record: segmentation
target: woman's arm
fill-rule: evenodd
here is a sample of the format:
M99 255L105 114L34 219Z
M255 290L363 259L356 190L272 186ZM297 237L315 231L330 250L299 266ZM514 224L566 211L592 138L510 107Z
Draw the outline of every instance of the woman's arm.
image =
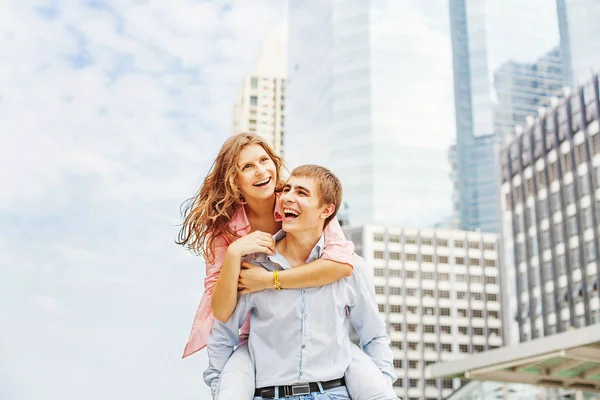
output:
M238 297L238 281L240 274L241 264L241 260L244 255L260 252L270 254L274 254L274 241L272 236L268 233L256 231L236 240L227 247L224 255L222 267L213 289L211 309L213 314L216 319L222 322L226 322L234 311L237 305Z
M240 274L241 254L231 251L227 248L223 260L223 264L213 289L212 296L211 309L213 314L216 319L222 322L226 322L234 311L237 304L237 281Z
M337 281L352 274L354 261L354 245L346 239L338 221L335 217L324 230L325 246L322 253L321 258L305 265L279 272L279 280L282 288L292 289L323 286ZM242 263L244 268L240 273L238 288L241 294L250 293L266 289L273 288L273 273L267 271L263 268L246 263Z

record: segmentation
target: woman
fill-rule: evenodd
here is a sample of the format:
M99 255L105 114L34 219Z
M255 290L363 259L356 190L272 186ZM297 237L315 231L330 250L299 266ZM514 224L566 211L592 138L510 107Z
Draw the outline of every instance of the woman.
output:
M230 137L223 145L209 173L196 196L188 201L184 214L184 221L177 243L186 246L193 251L204 255L207 269L204 294L198 309L189 339L182 357L186 357L205 347L214 318L225 322L236 308L238 292L247 293L272 288L272 275L262 268L240 263L242 255L260 252L274 254L274 242L272 237L281 227L281 214L276 202L282 181L281 173L283 161L261 137L250 134L241 134ZM338 222L334 219L325 230L325 247L320 259L303 266L279 272L279 281L282 288L301 288L327 285L352 274L353 245L345 239ZM251 399L254 392L254 370L246 345L241 345L234 352L221 376L220 389L221 398ZM242 328L241 336L248 335L248 319ZM366 356L362 353L364 364Z

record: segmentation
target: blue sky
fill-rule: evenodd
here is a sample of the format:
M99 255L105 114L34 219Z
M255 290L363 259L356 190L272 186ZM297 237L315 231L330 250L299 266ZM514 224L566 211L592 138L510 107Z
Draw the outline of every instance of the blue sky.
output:
M184 360L180 359L203 288L204 264L175 244L181 202L194 194L224 138L231 133L233 103L269 29L283 22L282 2L268 0L203 2L182 0L160 1L123 0L39 1L6 0L0 18L0 248L0 396L1 400L153 399L201 400L210 396L201 376L207 364L205 351Z
M224 138L231 133L232 111L244 74L250 70L263 40L284 20L282 0L207 1L177 0L91 0L39 1L5 0L0 18L0 314L0 399L5 400L65 400L94 399L198 400L210 397L201 377L207 363L205 351L180 361L181 355L203 287L204 269L202 261L175 245L180 203L194 194ZM518 48L514 58L536 58L558 40L552 26L552 9L540 5L547 0L531 0L531 8L540 21L535 31L540 40L532 49ZM502 44L527 26L514 23L490 41ZM524 6L496 7L498 16ZM452 132L452 108L446 111Z

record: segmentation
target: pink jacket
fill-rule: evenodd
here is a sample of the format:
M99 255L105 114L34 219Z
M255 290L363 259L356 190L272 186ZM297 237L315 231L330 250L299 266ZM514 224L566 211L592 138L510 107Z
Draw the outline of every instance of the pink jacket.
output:
M226 252L231 241L221 237L216 240L213 264L206 261L206 277L204 281L205 290L195 316L191 332L182 357L182 359L206 347L209 335L214 319L211 309L212 291L224 262ZM333 219L324 230L325 240L325 246L321 258L353 265L354 245L346 239L337 219ZM240 206L229 224L232 231L241 236L247 235L251 229L244 207ZM282 220L279 203L277 200L273 218L278 221ZM249 333L249 323L248 319L242 328L242 333Z

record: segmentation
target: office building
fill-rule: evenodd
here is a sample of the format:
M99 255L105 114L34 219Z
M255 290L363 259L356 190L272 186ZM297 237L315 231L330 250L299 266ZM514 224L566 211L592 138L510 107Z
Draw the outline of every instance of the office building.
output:
M600 214L600 140L598 120L600 105L598 94L598 76L575 91L517 135L501 153L502 183L501 190L506 256L514 267L509 270L508 285L511 310L516 310L510 317L515 329L511 336L522 342L594 324L600 320L600 299L598 293L600 274L599 232Z
M285 77L286 63L285 48L282 31L274 30L264 41L252 71L245 76L240 93L235 103L233 117L233 134L245 132L258 134L268 141L278 155L283 156L285 136L284 128L285 118Z
M359 227L344 227L346 236L355 243L356 252L364 257L371 269L379 309L387 323L394 353L394 363L398 380L394 386L399 397L403 399L434 399L445 398L462 384L459 379L424 379L425 366L442 361L451 360L502 346L501 311L498 246L497 235L446 229L414 229L377 225L366 225Z
M498 171L493 161L503 141L502 136L494 140L493 135L500 135L495 128L494 108L498 100L490 77L491 73L509 60L526 61L541 48L550 48L558 43L558 28L555 23L556 15L552 4L542 4L538 7L525 6L517 1L509 0L501 2L456 0L450 0L449 9L454 79L454 98L456 129L455 152L456 177L455 212L461 229L499 232L501 223L498 187ZM503 9L516 9L518 13L507 14ZM480 166L473 160L478 157L485 164ZM543 30L549 22L555 26ZM531 30L531 24L535 24L536 29Z
M560 36L560 46L564 64L563 74L565 83L571 88L589 80L592 71L598 72L600 68L600 23L600 2L593 0L556 0L556 6Z
M286 157L292 167L306 162L325 165L338 175L344 186L344 196L351 224L380 223L396 223L405 226L430 226L451 214L451 185L446 150L454 135L451 90L451 59L448 32L447 8L433 7L421 2L367 2L360 0L338 1L320 1L291 2L289 6L288 85L286 92Z
M564 85L564 81L562 73L562 62L560 54L560 48L556 47L537 60L533 63L527 63L511 61L506 62L494 72L494 86L497 97L497 102L494 106L494 119L495 131L504 144L514 138L515 126L525 124L526 117L537 115L539 107L549 107L552 97L561 97Z

